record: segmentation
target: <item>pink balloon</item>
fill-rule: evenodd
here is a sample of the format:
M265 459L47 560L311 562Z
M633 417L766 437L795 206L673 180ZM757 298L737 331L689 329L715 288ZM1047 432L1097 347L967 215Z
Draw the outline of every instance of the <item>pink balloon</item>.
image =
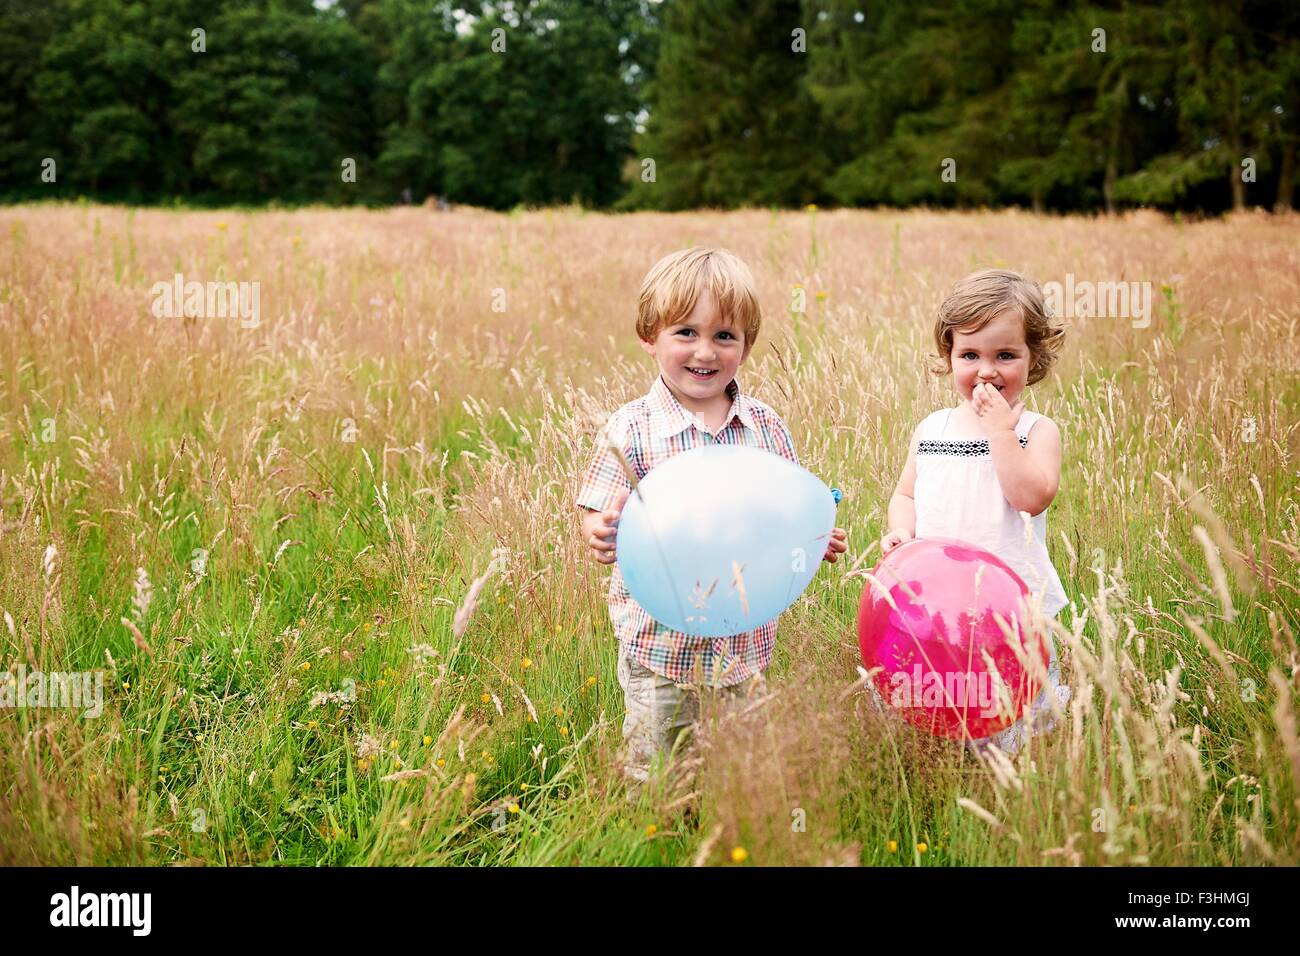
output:
M1037 654L1045 670L1050 660L1045 636L1027 626L1025 603L1030 591L1019 576L997 556L965 542L947 539L916 539L904 543L882 559L871 574L879 584L868 581L859 609L858 630L863 663L867 669L882 668L873 678L883 699L911 723L943 738L984 738L1011 726L1041 689L1029 669L1021 663L997 621L998 614L1018 637L1026 654ZM998 685L983 655L990 657L1010 697L1010 713L999 701Z

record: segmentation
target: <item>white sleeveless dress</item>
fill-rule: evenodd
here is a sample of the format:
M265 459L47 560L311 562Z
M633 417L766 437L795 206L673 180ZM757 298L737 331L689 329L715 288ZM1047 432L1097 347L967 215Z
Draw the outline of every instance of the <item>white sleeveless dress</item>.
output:
M1016 571L1032 592L1041 597L1043 614L1052 618L1069 603L1046 546L1046 512L1031 517L1014 509L1003 495L986 438L953 437L950 426L954 408L937 410L923 420L918 437L914 494L917 538L955 538L994 553ZM1050 689L1063 706L1071 692L1059 683L1059 666L1053 644L1048 684L1029 710L1036 732L1048 732L1054 722L1045 696ZM1009 753L1016 751L1024 741L1024 719L987 739ZM1025 410L1014 428L1022 449L1026 446L1030 430L1043 415Z

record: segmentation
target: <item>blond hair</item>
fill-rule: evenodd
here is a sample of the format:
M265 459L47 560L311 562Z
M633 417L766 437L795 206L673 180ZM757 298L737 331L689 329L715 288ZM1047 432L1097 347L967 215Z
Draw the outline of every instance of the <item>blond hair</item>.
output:
M1004 270L991 269L969 274L955 285L940 307L934 329L936 352L930 370L939 376L952 372L951 358L954 331L977 332L1003 313L1012 312L1018 315L1023 324L1026 343L1030 351L1030 364L1026 384L1031 385L1043 379L1055 363L1064 344L1064 329L1055 324L1047 309L1042 291L1037 283L1017 273Z
M738 257L724 249L695 247L667 255L659 260L644 277L640 287L636 331L643 341L652 342L662 329L684 321L694 308L702 293L710 293L723 320L744 330L745 352L749 350L757 339L761 323L761 313L753 277L748 268Z

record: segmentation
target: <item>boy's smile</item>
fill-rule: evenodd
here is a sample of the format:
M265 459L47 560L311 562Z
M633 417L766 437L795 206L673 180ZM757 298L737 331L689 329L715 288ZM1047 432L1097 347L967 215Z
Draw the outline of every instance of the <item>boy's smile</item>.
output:
M641 341L642 348L656 358L666 384L683 407L710 420L721 418L729 410L731 400L725 392L748 353L743 330L722 318L711 294L705 290L700 296L691 312L678 323L664 327L651 342Z

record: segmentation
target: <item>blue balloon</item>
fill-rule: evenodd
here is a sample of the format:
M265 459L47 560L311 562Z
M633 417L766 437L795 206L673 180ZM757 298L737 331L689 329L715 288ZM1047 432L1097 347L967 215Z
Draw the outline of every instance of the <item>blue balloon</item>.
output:
M773 453L752 447L712 444L684 452L653 468L629 497L619 519L616 541L617 562L630 595L656 620L670 629L702 637L722 637L749 631L769 622L792 604L806 588L820 565L834 525L836 502L829 488L807 470Z

